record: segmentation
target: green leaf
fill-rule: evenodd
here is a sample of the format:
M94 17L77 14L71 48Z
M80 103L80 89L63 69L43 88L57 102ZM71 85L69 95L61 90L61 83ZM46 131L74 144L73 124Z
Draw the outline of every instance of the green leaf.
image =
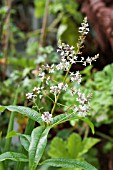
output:
M82 146L81 143L81 139L80 135L76 134L78 133L73 133L73 134L69 136L67 145L69 154L70 154L70 158L77 158L78 155L80 151Z
M11 106L6 106L7 109L11 111L17 112L23 114L23 115L28 117L33 120L38 122L40 124L44 123L43 122L41 118L41 114L36 111L33 109L27 107L21 106L17 106L9 105Z
M57 34L58 39L60 39L62 35L66 30L67 29L67 25L65 24L66 25L62 24L61 24L58 29Z
M87 118L84 118L80 119L87 123L90 127L92 131L93 135L95 133L94 126L92 122Z
M21 135L20 137L20 141L22 145L25 149L26 150L28 151L29 149L31 139L30 135Z
M7 134L6 138L10 138L14 136L20 136L22 134L18 133L17 133L13 130Z
M46 0L36 0L34 1L35 7L35 16L39 18L43 16L44 14L44 10L46 2Z
M6 109L5 106L0 106L0 112L4 111Z
M59 137L55 137L52 141L50 147L50 151L49 149L48 155L53 158L57 158L61 157L68 158L69 155L68 152L66 145L67 143L60 138Z
M44 126L41 126L36 128L32 131L31 138L31 142L29 148L29 169L32 170L36 169L37 166L42 156L46 146L47 142L47 136L50 129L50 127L47 127L46 130Z
M16 161L19 162L17 161L24 162L28 162L27 156L23 154L19 153L11 152L6 152L0 155L0 161L3 161L8 159L11 160Z
M30 143L31 138L30 135L27 135L14 132L16 131L11 131L11 133L10 131L6 137L7 138L12 138L14 136L20 136L20 141L23 147L28 151Z
M53 158L55 159L50 159L46 160L40 164L45 164L56 167L68 168L72 169L70 168L78 168L79 167L84 169L85 170L97 170L95 167L85 161L81 161L73 159L69 159L59 158Z
M79 156L81 156L86 153L87 153L89 149L90 149L96 144L99 142L100 142L100 140L95 138L85 138L82 142L81 144L82 148L80 153L79 151Z
M70 114L61 114L59 115L54 117L52 122L52 126L54 126L67 121L72 120L79 119L79 117L73 114L72 115Z

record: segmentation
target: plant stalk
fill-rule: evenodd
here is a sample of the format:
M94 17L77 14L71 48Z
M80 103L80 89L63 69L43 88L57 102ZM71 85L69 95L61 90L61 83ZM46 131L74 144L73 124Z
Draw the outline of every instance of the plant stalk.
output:
M113 142L113 138L101 132L97 132L99 131L95 132L95 134L101 137L106 139L111 142Z
M39 46L42 47L44 46L46 35L46 29L48 18L48 11L50 0L46 0L45 8L44 13L43 21L42 26L40 39Z
M8 133L12 131L13 130L14 122L15 113L13 112L11 112L11 114L8 126L7 134L8 136ZM9 139L6 139L4 150L4 152L10 151L11 144L12 138L7 138ZM13 104L14 105L16 105L19 91L19 89L17 89L15 97ZM6 167L8 167L8 163L6 160Z
M6 27L5 33L4 44L4 56L6 63L4 65L4 78L5 80L7 69L8 55L8 47L9 43L10 31L10 22L11 12L11 8L12 0L6 0L5 3L5 4L8 8L7 17L6 16L5 24L4 24Z
M35 121L31 120L33 119L28 119L28 123L26 127L25 132L24 134L29 135L30 135L35 125ZM15 170L24 170L25 164L24 162L18 162L16 165ZM22 144L19 149L20 153L22 153L26 155L27 153L27 151L23 148Z
M60 94L60 92L57 96L52 109L51 112L51 114L53 114L58 101ZM72 65L71 63L70 66L66 73L65 78L64 76L63 84L64 84L69 72Z

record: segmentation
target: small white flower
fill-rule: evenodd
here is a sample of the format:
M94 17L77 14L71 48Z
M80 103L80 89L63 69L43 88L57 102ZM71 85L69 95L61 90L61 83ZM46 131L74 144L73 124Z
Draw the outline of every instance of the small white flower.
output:
M74 46L71 46L70 49L73 50L74 48Z
M61 90L63 86L63 83L59 83L58 85L58 89Z
M57 94L58 92L57 86L51 86L50 89L50 93Z
M46 84L48 85L49 84L50 76L46 79Z
M92 60L88 55L88 59L87 57L86 62L90 64L91 65Z
M54 73L54 65L53 63L49 69L49 73Z
M79 32L84 35L86 35L89 31L89 26L87 22L87 17L85 17L83 21L83 23L81 23L81 27L79 27Z
M57 70L63 70L63 63L60 62L56 67Z
M34 92L39 90L41 88L37 87L34 87L33 90Z
M63 63L67 61L65 60L67 59L63 58L61 60Z
M74 64L75 63L76 63L74 59L72 59L74 58L70 59L70 63Z
M76 60L79 58L76 56L74 56L73 59Z
M84 57L81 57L81 61L84 61Z
M32 99L33 95L33 93L27 93L26 95L27 99Z
M63 90L66 91L68 87L68 84L66 84L63 86Z
M40 76L42 81L43 81L45 77L45 73L43 72L38 74L40 75L38 76Z
M39 95L39 98L42 99L43 95Z
M41 117L42 118L44 122L48 123L52 121L53 120L52 116L53 115L48 112L44 112Z
M84 112L88 111L87 110L87 106L85 105L79 105L79 109Z
M78 112L78 110L77 106L74 106L74 111L73 109L74 113Z
M86 113L84 112L80 112L79 111L78 116L83 117L87 116L86 115Z

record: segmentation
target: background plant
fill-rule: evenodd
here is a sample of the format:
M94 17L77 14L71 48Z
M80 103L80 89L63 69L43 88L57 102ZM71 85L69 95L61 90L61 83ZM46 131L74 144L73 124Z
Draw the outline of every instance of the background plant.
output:
M64 43L59 42L58 48L58 52L60 52L61 58L61 62L56 65L52 64L51 66L47 65L43 65L39 70L38 76L40 77L40 82L39 86L33 88L32 92L26 94L27 99L33 102L33 106L36 110L31 109L27 107L19 106L1 106L1 111L5 109L12 111L7 134L8 132L7 138L9 138L15 135L19 136L16 132L12 131L15 113L14 115L14 111L21 113L29 118L27 126L25 130L25 135L21 135L20 141L23 147L21 147L21 153L9 152L11 141L11 139L7 139L5 144L5 150L6 152L0 155L0 160L3 161L9 159L19 162L29 162L29 170L35 170L37 167L47 144L47 137L49 132L51 128L58 124L60 124L69 120L76 119L80 119L88 123L91 128L94 134L94 129L93 125L88 118L84 118L89 110L89 103L90 95L84 96L86 95L81 92L79 87L75 89L70 85L70 95L76 98L76 104L74 103L68 107L64 113L57 116L53 117L57 105L62 107L66 106L59 102L60 94L62 91L66 91L69 86L66 82L67 78L71 80L68 82L73 82L75 81L78 86L81 81L81 76L79 72L74 73L70 71L71 66L77 62L81 62L85 65L94 61L98 58L98 54L90 58L89 57L85 60L83 56L78 60L78 56L83 45L84 40L89 30L87 20L87 18L85 18L79 29L80 35L77 46L77 52L74 51L74 47ZM73 168L80 167L84 169L95 169L94 167L86 162L72 159L67 159L60 157L62 158L49 159L43 162L47 164L58 167ZM62 82L57 82L57 80L51 78L51 74L54 74L55 70L60 70L61 74L65 71L65 75ZM51 100L53 103L51 110L42 110L48 104L47 99ZM24 164L18 162L16 169L24 168ZM35 122L35 121L41 125L35 128L34 129ZM6 162L5 166L8 167L8 162ZM48 90L52 96L52 97L48 94ZM46 71L48 73L46 76ZM70 112L67 111L72 111ZM31 137L30 135L31 132ZM4 163L3 166L4 168Z

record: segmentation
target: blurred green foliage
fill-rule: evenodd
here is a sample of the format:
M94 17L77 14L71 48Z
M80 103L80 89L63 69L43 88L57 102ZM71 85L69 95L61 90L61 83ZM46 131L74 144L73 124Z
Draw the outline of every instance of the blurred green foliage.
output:
M90 75L91 77L90 79L88 78L85 83L84 86L84 87L93 93L93 96L91 102L91 110L92 120L93 120L95 125L98 126L102 125L103 124L109 124L113 123L113 74L112 76L113 68L113 64L109 64L111 65L107 65L102 71L99 71Z
M73 133L69 136L68 136L67 140L63 140L62 138L57 137L53 138L52 142L51 140L50 148L48 152L48 155L52 158L69 158L73 159L84 160L85 158L85 153L87 156L87 160L94 165L98 167L98 161L95 157L95 154L94 156L90 154L89 153L88 151L97 143L101 140L94 138L84 138L83 141L80 135L76 133ZM60 170L65 170L62 168L60 168ZM90 160L88 159L89 157L90 159ZM91 161L92 159L93 161L93 162ZM78 168L75 169L78 170ZM67 168L66 170L68 170ZM74 168L73 170L75 170Z

